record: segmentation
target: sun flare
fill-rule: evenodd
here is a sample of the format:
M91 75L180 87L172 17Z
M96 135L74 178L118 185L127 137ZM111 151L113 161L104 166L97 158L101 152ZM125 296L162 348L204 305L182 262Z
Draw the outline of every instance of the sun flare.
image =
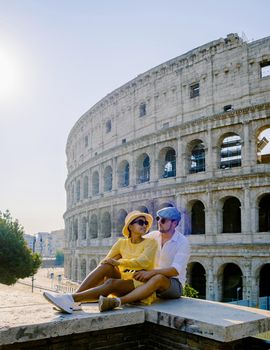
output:
M8 98L12 96L17 92L19 83L19 79L18 64L14 58L10 55L8 55L5 51L0 48L0 100Z

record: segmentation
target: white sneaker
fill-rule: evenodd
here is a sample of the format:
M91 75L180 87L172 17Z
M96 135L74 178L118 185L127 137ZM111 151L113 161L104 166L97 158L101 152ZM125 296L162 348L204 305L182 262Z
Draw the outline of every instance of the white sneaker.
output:
M54 305L62 311L71 314L73 311L73 306L74 302L73 298L71 294L66 294L60 295L56 293L50 292L44 292L43 295L47 301L48 301Z

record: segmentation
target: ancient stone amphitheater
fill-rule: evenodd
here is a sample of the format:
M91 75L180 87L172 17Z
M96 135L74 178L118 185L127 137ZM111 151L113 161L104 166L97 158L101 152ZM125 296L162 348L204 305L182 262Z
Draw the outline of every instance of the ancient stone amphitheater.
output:
M244 298L250 305L257 305L259 298L270 294L270 157L268 149L270 134L270 37L247 43L236 34L230 34L225 38L215 40L159 65L140 75L110 93L92 107L76 122L68 137L66 149L68 174L65 186L67 195L67 209L64 215L66 239L65 256L65 270L67 277L77 281L83 280L87 273L96 267L109 248L121 234L121 229L127 212L137 209L154 214L161 207L174 205L190 214L192 254L188 268L188 282L199 291L200 297L212 300L230 301Z

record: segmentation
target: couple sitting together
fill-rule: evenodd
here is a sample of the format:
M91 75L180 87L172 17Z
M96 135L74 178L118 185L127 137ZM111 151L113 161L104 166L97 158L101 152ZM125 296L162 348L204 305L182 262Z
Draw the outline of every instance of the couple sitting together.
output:
M176 230L181 218L180 212L174 207L161 208L157 213L158 231L153 231L147 234L153 224L153 217L149 214L138 211L132 211L126 217L122 232L125 238L120 238L113 246L105 258L101 261L100 265L87 276L74 294L67 294L61 295L50 292L44 292L44 297L62 311L69 313L81 309L80 304L98 301L99 311L111 310L125 304L140 301L149 304L157 298L171 299L180 298L186 277L186 269L190 254L189 242L185 236Z

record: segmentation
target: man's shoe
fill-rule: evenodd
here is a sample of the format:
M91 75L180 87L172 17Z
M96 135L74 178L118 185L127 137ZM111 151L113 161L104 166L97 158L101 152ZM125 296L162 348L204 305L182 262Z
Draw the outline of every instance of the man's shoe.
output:
M54 305L63 312L65 312L71 314L73 311L73 307L74 301L71 294L68 294L60 295L56 293L50 292L44 292L43 295L47 301L48 301Z
M98 305L100 313L101 312L111 310L115 308L120 306L119 301L117 298L111 298L100 296Z

